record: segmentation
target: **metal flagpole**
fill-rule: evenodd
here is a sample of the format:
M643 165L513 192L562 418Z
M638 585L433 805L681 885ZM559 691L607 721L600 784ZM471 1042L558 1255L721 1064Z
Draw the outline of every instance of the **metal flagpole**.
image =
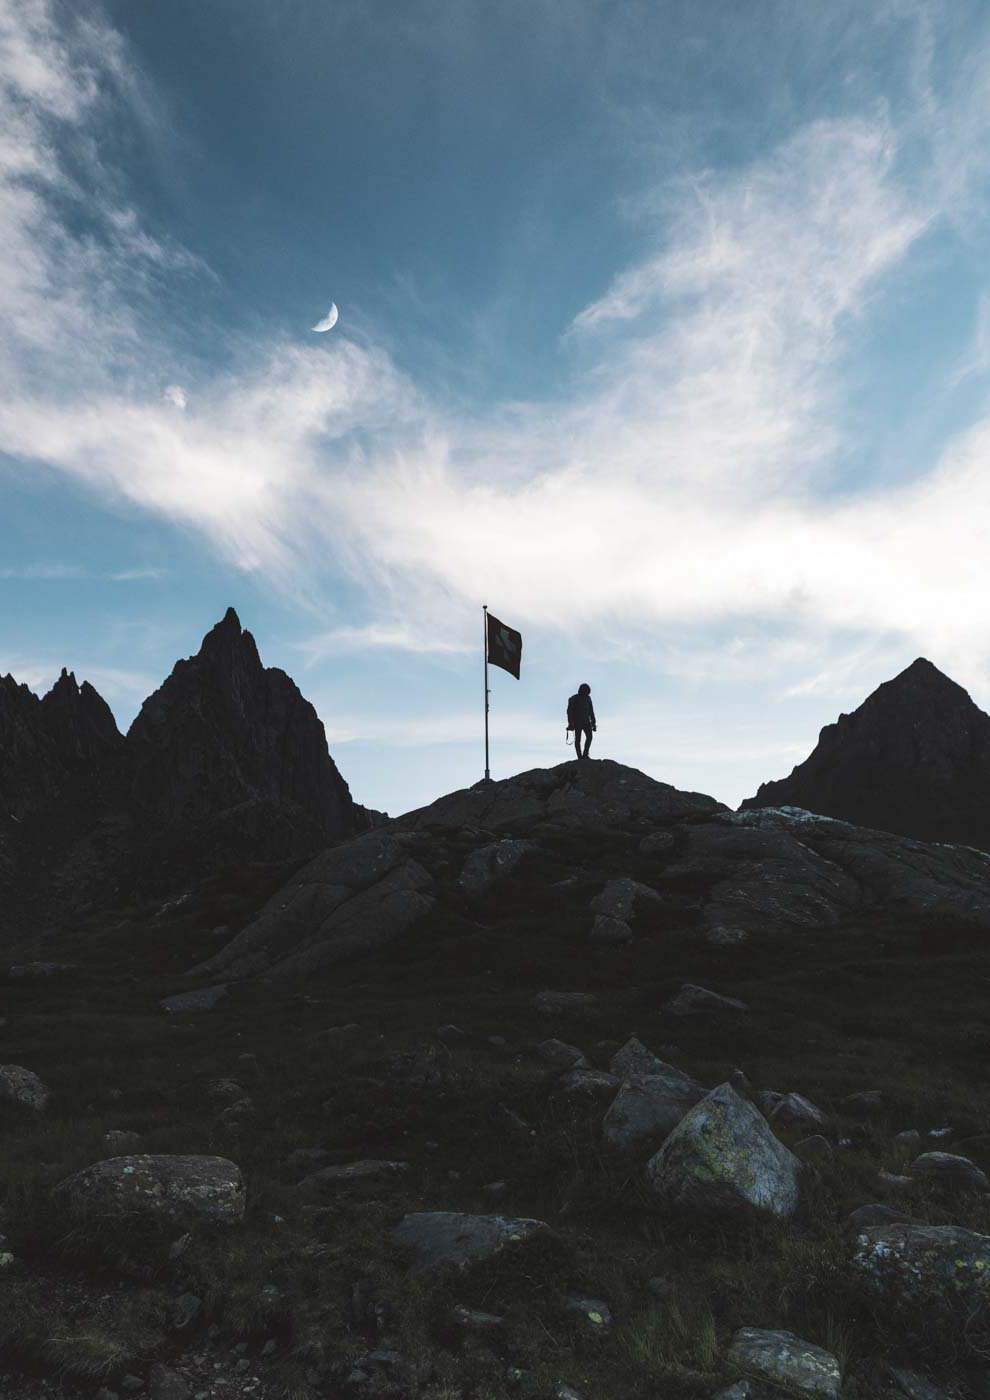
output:
M490 780L489 746L489 696L487 643L488 639L487 618L487 605L483 605L483 615L484 637L483 649L484 657L484 694L485 726L485 781Z

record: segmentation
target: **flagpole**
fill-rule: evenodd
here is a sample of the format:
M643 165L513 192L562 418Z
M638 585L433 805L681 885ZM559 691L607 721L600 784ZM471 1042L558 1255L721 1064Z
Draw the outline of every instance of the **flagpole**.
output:
M485 781L490 780L489 739L489 697L487 644L488 638L487 613L487 605L483 605L483 616L484 638L483 644L484 666L484 705L485 727Z

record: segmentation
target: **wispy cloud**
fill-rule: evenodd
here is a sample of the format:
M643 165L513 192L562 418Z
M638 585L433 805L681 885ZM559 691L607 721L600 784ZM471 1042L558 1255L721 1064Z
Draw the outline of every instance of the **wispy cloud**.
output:
M67 563L43 563L13 567L9 566L0 568L0 580L41 581L58 581L86 579L110 582L127 582L162 579L167 573L166 569L155 567L141 567L107 571L94 570L86 566Z
M202 274L197 261L122 205L117 184L89 152L86 181L68 175L55 152L85 135L123 91L127 57L113 33L57 28L45 0L1 0L0 237L3 247L0 448L30 464L67 473L95 491L200 531L227 559L304 598L318 595L327 562L365 587L371 621L330 630L310 643L311 658L353 648L455 649L474 644L474 603L496 597L516 623L570 628L577 603L586 629L707 625L745 617L799 633L900 634L968 658L990 635L982 610L959 601L985 596L990 580L984 535L990 512L990 418L959 434L904 487L839 489L837 465L851 446L843 410L845 355L875 305L932 231L973 212L972 192L985 178L990 61L978 45L950 91L936 82L931 35L940 7L898 5L920 101L908 122L880 104L807 122L745 168L702 170L653 192L655 246L565 327L565 353L579 362L568 390L552 403L513 404L470 418L400 371L384 349L338 336L317 347L273 341L211 381L154 338L158 279ZM61 210L82 203L99 236L82 239ZM109 53L117 83L100 83Z

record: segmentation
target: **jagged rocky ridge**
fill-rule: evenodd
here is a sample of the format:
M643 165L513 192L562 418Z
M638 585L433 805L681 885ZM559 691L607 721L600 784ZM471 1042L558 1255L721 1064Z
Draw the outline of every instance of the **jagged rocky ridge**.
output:
M118 731L110 709L92 686L65 672L43 700L9 676L0 679L0 881L4 922L20 930L52 927L60 920L127 895L168 893L233 862L296 860L373 824L377 817L355 803L328 750L322 721L288 675L262 664L254 639L230 608L192 658L179 661L164 684L146 701L125 738Z
M787 778L762 784L755 796L741 803L743 810L772 806L793 805L842 820L931 841L958 842L990 851L990 717L976 706L966 691L922 657L897 676L877 688L858 709L822 729L817 747Z
M585 927L575 927L575 943L624 943L634 938L638 914L646 909L653 926L691 928L713 943L739 943L769 930L814 930L873 917L940 915L990 928L990 856L964 847L933 845L813 815L791 806L733 813L710 797L676 790L628 767L607 760L568 763L465 789L320 855L298 872L218 954L192 971L203 979L232 980L259 974L291 978L379 948L406 935L418 920L437 909L462 910L515 880L542 881L564 891L576 881L593 881L596 847L625 840L631 861L650 878L607 880L588 906ZM561 849L561 833L574 843L572 855Z

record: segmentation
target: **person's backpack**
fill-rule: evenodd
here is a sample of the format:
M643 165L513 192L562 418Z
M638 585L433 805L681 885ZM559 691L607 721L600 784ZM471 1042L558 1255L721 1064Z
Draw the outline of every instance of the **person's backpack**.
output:
M575 694L568 699L567 708L567 725L568 731L574 731L583 724L583 719L582 708L579 696Z

